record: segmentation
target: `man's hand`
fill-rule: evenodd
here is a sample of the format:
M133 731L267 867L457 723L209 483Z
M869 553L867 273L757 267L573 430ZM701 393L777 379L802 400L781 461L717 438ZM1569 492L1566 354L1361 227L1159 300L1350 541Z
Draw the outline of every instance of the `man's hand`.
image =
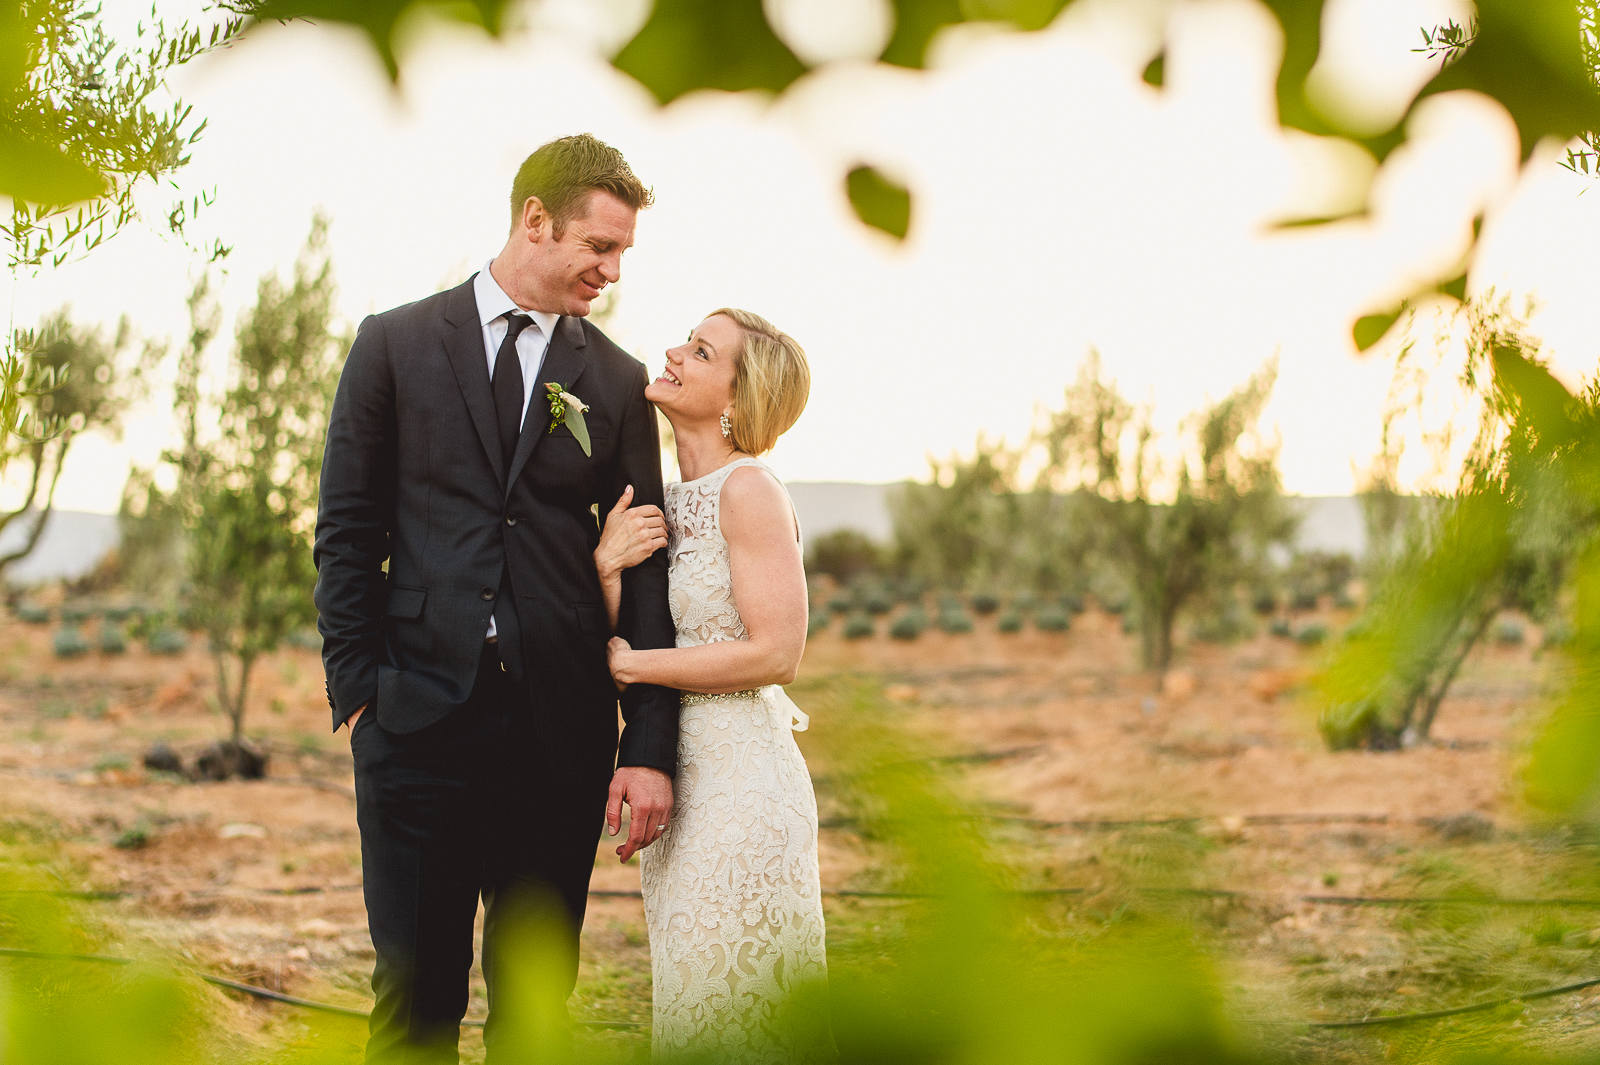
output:
M606 825L610 835L615 836L620 830L622 803L630 807L629 837L615 850L624 864L638 851L656 841L667 827L673 806L672 780L666 773L649 767L630 766L617 768L611 784L606 813Z
M350 737L353 737L356 724L367 708L368 704L364 704L348 717L344 723L348 729Z

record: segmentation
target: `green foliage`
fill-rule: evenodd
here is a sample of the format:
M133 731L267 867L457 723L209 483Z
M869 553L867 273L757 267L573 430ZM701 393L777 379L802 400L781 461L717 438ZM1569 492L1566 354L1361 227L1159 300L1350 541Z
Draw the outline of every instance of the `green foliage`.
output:
M894 619L889 629L889 635L896 640L909 641L917 639L928 628L928 617L919 605L907 609Z
M809 543L805 565L806 572L813 577L824 575L831 577L838 585L848 585L857 580L881 574L886 566L886 549L865 535L855 529L839 529L812 539Z
M48 624L52 619L52 611L47 607L34 603L24 602L17 605L15 612L16 617L25 624L34 625Z
M160 656L172 656L180 654L188 647L188 637L182 630L163 624L158 624L152 628L146 638L146 647L150 654Z
M1232 601L1235 587L1263 568L1271 548L1287 541L1296 523L1280 492L1275 448L1253 435L1275 374L1269 366L1220 403L1190 419L1193 443L1187 454L1166 458L1157 452L1148 412L1137 411L1102 374L1098 355L1091 354L1060 410L1052 413L1041 437L1047 458L1041 484L1057 490L1073 489L1087 510L1084 526L1097 532L1091 552L1131 597L1130 621L1140 635L1141 661L1147 669L1163 671L1172 658L1174 626L1182 611L1208 602ZM1171 501L1162 501L1157 494L1164 483L1172 486ZM1116 601L1102 596L1109 609Z
M845 620L842 631L843 637L848 640L855 640L870 637L876 632L875 623L870 615L860 612L848 614Z
M0 576L8 566L30 554L39 542L52 511L57 486L71 448L82 434L98 432L116 435L127 407L142 391L141 367L130 356L131 330L124 320L112 335L74 324L64 309L46 317L37 329L17 332L12 341L38 379L50 382L47 388L20 385L21 391L7 393L17 413L11 432L0 432L0 468L14 472L20 465L25 487L15 506L0 511L0 532L14 525L25 532L18 544L0 556Z
M59 612L62 622L72 624L80 624L96 617L97 611L91 604L81 601L68 601L62 605Z
M181 100L167 101L166 79L178 67L236 34L243 20L229 17L205 32L182 23L171 29L151 12L132 37L114 41L102 24L99 4L86 0L24 0L0 7L0 197L9 197L7 221L0 224L10 270L58 265L88 252L139 216L138 191L169 178L190 161L188 153L205 126ZM197 197L171 205L164 220L176 235L210 197Z
M846 193L853 210L862 222L889 235L897 240L903 240L909 231L912 211L911 194L903 187L870 166L860 165L850 170L846 177Z
M993 614L1000 608L1001 600L999 596L991 592L977 592L972 595L969 601L972 611L979 616L988 616Z
M938 615L937 622L939 629L948 634L963 634L970 633L973 629L973 622L971 617L962 609L958 607L954 609L941 609Z
M77 625L65 622L55 633L52 645L55 656L64 660L79 657L90 651L90 645Z
M1270 635L1279 638L1290 638L1293 634L1293 629L1290 621L1284 617L1275 617L1268 623L1268 631Z
M1004 634L1014 634L1020 632L1023 627L1024 619L1021 612L1013 608L1001 613L996 622L997 632Z
M1070 615L1057 605L1052 604L1038 608L1034 614L1034 626L1041 631L1057 633L1066 632L1070 628L1071 622Z
M878 580L861 580L855 585L852 595L852 606L871 615L880 616L888 613L895 607L895 598L891 589Z
M259 282L256 306L241 317L228 367L226 391L215 401L202 392L201 359L217 329L204 280L191 300L192 336L180 356L176 405L184 445L162 459L175 475L176 487L170 495L158 491L153 477L144 481L144 514L165 535L175 513L183 533L186 623L206 634L217 665L220 701L232 724L234 744L241 742L250 670L258 659L316 620L310 591L315 579L310 548L326 423L343 342L332 330L333 282L324 246L325 222L318 218L288 284L271 275ZM160 536L135 536L136 543L160 543ZM208 409L214 401L220 410L213 429Z
M1312 622L1302 626L1294 632L1293 637L1298 644L1305 647L1319 647L1328 640L1329 634L1328 628L1320 622Z
M102 653L117 655L125 653L127 649L127 639L122 627L106 618L100 625L97 640L98 648Z
M1583 600L1558 594L1565 588L1582 589L1600 523L1600 491L1591 468L1600 439L1600 395L1592 383L1581 397L1568 393L1535 358L1528 343L1497 307L1477 308L1471 320L1466 381L1485 399L1482 420L1456 494L1432 506L1369 603L1358 635L1347 637L1318 686L1326 707L1322 731L1332 745L1400 746L1427 736L1443 699L1468 654L1488 633L1502 610L1517 609L1538 617L1573 611L1574 655L1583 660ZM1600 732L1578 723L1589 710L1563 712L1594 697L1574 681L1550 728L1561 740L1536 747L1534 777L1553 805L1568 806L1590 790L1578 777L1600 765Z

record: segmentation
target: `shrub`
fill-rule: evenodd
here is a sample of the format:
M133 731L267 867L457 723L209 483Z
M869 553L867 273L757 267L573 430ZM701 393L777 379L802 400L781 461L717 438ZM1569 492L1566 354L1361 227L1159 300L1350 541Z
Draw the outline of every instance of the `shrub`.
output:
M857 606L869 614L879 616L889 613L895 605L895 599L890 590L880 584L862 585L857 590L855 598Z
M919 607L914 606L902 613L890 626L889 635L894 639L908 641L917 639L927 628L928 620L924 611Z
M1526 636L1523 624L1519 620L1507 618L1499 621L1496 627L1494 637L1496 644L1503 646L1520 646L1525 642Z
M321 634L313 627L305 627L294 630L287 636L286 643L291 647L298 649L321 652L323 644Z
M1016 595L1012 601L1012 609L1017 612L1025 614L1033 612L1039 605L1037 596L1032 591L1024 591Z
M999 609L1001 601L998 596L991 592L976 592L970 598L970 605L973 612L981 616L988 616L995 613Z
M15 614L18 619L26 624L37 625L48 624L52 618L52 613L49 607L31 603L21 603L15 609Z
M1070 627L1070 616L1058 606L1051 605L1038 608L1034 617L1034 624L1039 630L1047 632L1066 632Z
M875 625L871 616L862 612L854 612L847 616L842 633L845 639L850 640L860 639L872 636L875 632Z
M158 625L152 629L147 637L146 644L148 650L151 654L167 656L179 654L187 648L188 636L180 630L166 625Z
M1307 612L1316 610L1319 605L1319 598L1316 592L1308 589L1302 589L1294 591L1290 598L1290 609L1297 612Z
M1129 604L1127 599L1119 597L1113 597L1102 601L1101 604L1103 610L1112 615L1122 615L1126 613Z
M1294 635L1295 641L1302 646L1311 647L1318 646L1326 642L1329 635L1327 627L1320 623L1310 623L1300 628Z
M841 615L849 613L852 608L852 603L851 598L847 595L839 594L831 598L827 604L827 610L832 613Z
M808 614L807 634L808 638L827 628L832 617L831 613L824 611L814 611Z
M1278 598L1276 592L1269 588L1258 588L1252 593L1251 602L1251 608L1258 615L1264 617L1274 614L1278 608Z
M1280 638L1291 638L1293 634L1292 626L1288 619L1280 616L1272 619L1268 626L1269 635Z
M1020 632L1023 626L1023 617L1019 611L1013 608L1000 615L997 622L997 629L1000 633L1009 634Z
M961 634L970 633L973 629L973 623L971 617L963 610L958 608L954 610L941 610L938 619L938 626L942 631L952 634Z
M54 636L53 645L54 654L59 658L67 659L80 656L90 651L90 646L77 625L68 623L59 628Z
M109 617L102 621L99 632L98 644L100 652L108 654L123 654L127 649L127 639L120 625L110 621Z
M1086 604L1084 596L1078 593L1066 593L1061 596L1059 600L1062 607L1072 615L1082 614L1086 608Z
M1551 621L1544 626L1541 648L1560 648L1568 646L1573 641L1573 627L1564 619L1558 618Z
M74 625L90 620L96 616L96 610L90 605L83 603L64 603L60 609L60 617L63 623Z
M103 615L104 620L120 625L128 621L133 617L137 610L135 606L127 604L119 604L105 608Z

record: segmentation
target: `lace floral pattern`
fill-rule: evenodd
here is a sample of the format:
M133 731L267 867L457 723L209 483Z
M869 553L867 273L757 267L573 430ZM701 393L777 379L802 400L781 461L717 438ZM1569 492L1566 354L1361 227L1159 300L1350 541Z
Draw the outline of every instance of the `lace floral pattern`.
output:
M824 932L817 853L817 811L810 777L791 730L806 718L775 684L759 691L691 701L681 711L675 808L669 829L657 843L641 852L642 879L653 971L653 1048L658 1060L686 1052L711 1053L724 1062L789 1063L832 1060L832 1045L819 1003L789 996L819 989L825 977ZM719 524L720 488L732 470L758 462L745 458L692 482L666 486L671 606L679 647L746 638L733 598L728 549Z

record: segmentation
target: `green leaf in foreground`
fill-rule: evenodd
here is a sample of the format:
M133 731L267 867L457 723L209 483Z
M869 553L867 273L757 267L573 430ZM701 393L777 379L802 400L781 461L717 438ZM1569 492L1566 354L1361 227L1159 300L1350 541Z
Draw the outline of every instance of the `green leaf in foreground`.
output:
M911 195L905 187L891 181L875 169L864 165L853 168L846 177L846 190L852 207L861 221L888 234L898 240L904 240L909 229L911 208Z

